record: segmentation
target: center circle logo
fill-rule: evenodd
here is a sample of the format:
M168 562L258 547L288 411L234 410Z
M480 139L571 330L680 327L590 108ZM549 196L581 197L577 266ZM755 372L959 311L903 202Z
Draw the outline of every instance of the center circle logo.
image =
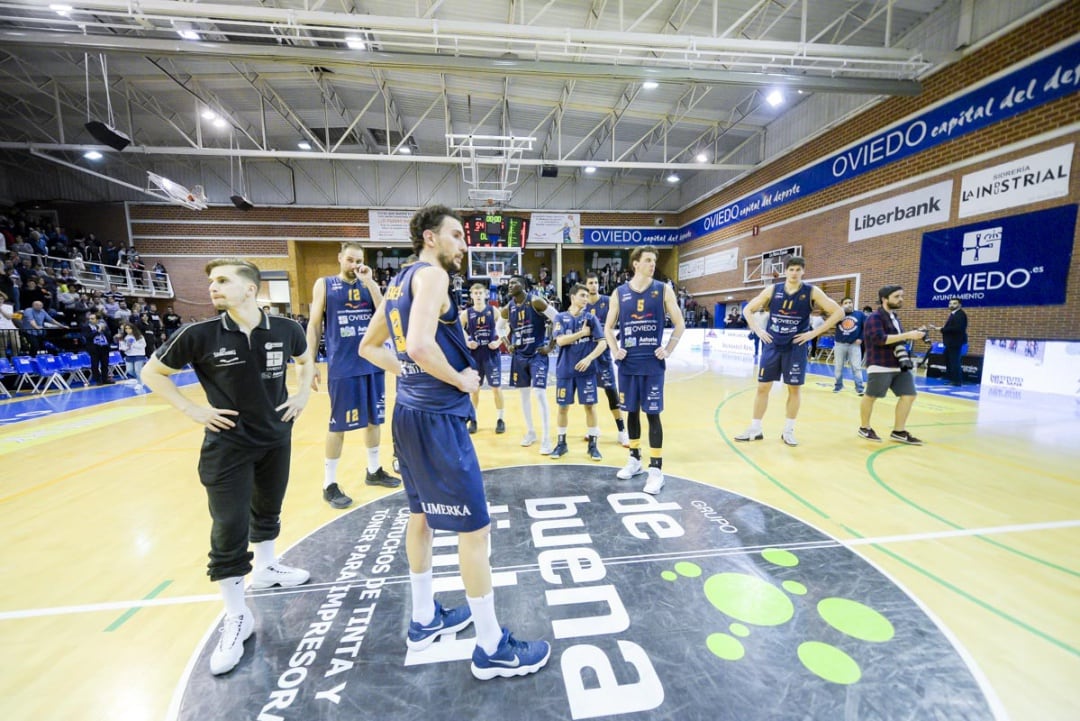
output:
M403 491L355 509L314 532L286 554L283 562L310 570L313 580L304 587L256 593L248 600L256 615L256 630L237 669L214 678L206 668L217 634L208 635L174 704L176 719L241 718L260 720L461 718L588 719L893 719L996 718L996 707L962 654L917 603L880 571L842 544L788 514L712 486L668 475L662 495L646 495L605 467L560 465L493 469L484 472L492 519L491 558L497 615L518 638L546 638L554 646L548 667L528 677L479 681L470 674L473 627L417 653L406 648L410 592L404 544L408 510ZM449 607L465 603L454 534L436 533L433 563L436 597Z

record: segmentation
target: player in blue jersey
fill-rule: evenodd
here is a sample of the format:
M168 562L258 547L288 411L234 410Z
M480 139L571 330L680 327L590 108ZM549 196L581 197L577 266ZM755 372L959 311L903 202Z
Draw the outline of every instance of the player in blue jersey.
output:
M547 323L555 318L557 312L543 297L531 291L531 285L527 278L516 274L510 278L508 285L509 302L501 311L502 317L509 322L511 335L509 345L511 349L510 386L521 389L521 399L526 428L526 433L521 442L524 447L531 446L537 439L532 418L531 398L535 398L539 407L542 427L541 454L548 455L553 449L550 432L550 414L546 390L549 365L549 354L554 345L544 343L547 333Z
M608 401L609 407L617 427L617 441L625 447L629 447L629 438L626 432L622 411L620 410L614 365L609 348L596 361L598 384L604 391ZM610 297L599 293L599 275L595 272L588 272L585 284L589 292L589 296L585 311L596 317L602 329L605 325L610 305Z
M499 349L502 342L496 332L496 324L499 317L496 308L488 304L488 288L484 283L476 282L470 286L470 297L473 304L461 312L460 319L482 383L486 379L493 392L497 413L496 434L505 433L504 410L504 402L501 387L501 361ZM474 411L478 416L479 392L471 394ZM477 419L469 420L468 431L472 434L477 433Z
M318 278L314 285L307 333L308 345L317 350L325 319L328 387L330 397L331 413L324 449L324 475L323 498L334 508L347 508L353 500L342 492L336 478L336 471L341 456L345 432L364 427L367 450L367 472L365 482L369 485L397 487L402 481L383 470L379 458L382 425L385 417L385 372L358 356L359 343L382 296L370 268L363 263L363 249L360 243L346 240L338 253L339 271L337 275ZM311 388L318 391L320 375L317 369Z
M785 262L785 282L767 286L744 307L744 315L751 329L763 342L751 427L733 439L742 442L760 440L764 437L761 421L766 411L773 382L781 379L788 388L785 425L781 437L785 444L792 446L799 445L793 432L801 400L800 389L804 382L808 355L808 343L813 339L828 332L844 317L844 310L818 287L801 282L805 269L805 259L793 255ZM815 329L811 329L810 316L814 304L830 314L824 323ZM761 327L756 311L767 309L770 315L766 327Z
M469 394L477 391L480 383L459 319L459 311L449 298L450 274L459 270L466 250L461 220L446 206L430 206L417 212L410 222L410 236L419 260L400 271L387 290L385 299L359 346L363 357L398 376L392 423L393 434L411 514L406 533L412 607L406 646L415 651L425 649L443 635L456 633L475 621L476 641L470 670L480 680L534 673L547 663L551 649L547 641L521 642L500 626L495 613L488 547L490 523L481 470L466 423L473 415ZM461 574L468 605L447 609L434 599L432 566L433 530L456 531ZM383 345L389 338L395 351Z
M631 251L630 260L634 273L630 281L616 288L605 326L605 338L618 365L618 386L623 409L627 414L630 456L625 466L617 474L618 478L627 480L642 472L640 411L645 412L649 427L650 460L647 481L642 491L656 495L664 485L662 466L663 431L660 415L663 409L664 378L667 358L672 354L685 329L685 322L672 286L654 279L658 250L651 246L638 246ZM667 346L661 344L666 315L671 318L673 330Z
M553 336L557 345L561 348L556 365L556 394L558 409L558 442L549 457L555 459L568 453L566 438L568 421L568 409L576 400L584 406L587 425L588 456L595 461L603 460L597 446L599 432L595 409L597 398L597 374L596 361L607 349L602 327L596 316L585 311L589 293L587 286L575 283L570 290L571 309L557 314L553 327Z

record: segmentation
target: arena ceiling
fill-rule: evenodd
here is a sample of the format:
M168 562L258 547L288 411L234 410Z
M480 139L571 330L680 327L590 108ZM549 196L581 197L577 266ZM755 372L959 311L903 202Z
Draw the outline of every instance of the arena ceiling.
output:
M395 190L416 183L418 195L438 196L440 185L464 196L461 204L507 203L526 184L546 179L649 188L652 208L676 210L683 201L669 186L704 172L721 185L767 160L762 139L771 123L821 93L872 99L920 92L920 77L959 57L958 52L910 45L910 34L944 6L956 5L960 34L973 0L420 0L289 0L198 2L131 0L8 1L0 5L0 160L8 172L37 164L64 171L56 194L71 193L71 176L107 199L138 198L149 169L205 182L211 202L228 202L228 192L241 190L255 202L275 203L274 172L252 170L272 164L321 189L329 204L394 205ZM131 139L121 153L101 144L83 127L89 119L106 123ZM605 192L579 207L618 205L617 193ZM371 189L359 195L335 192L341 178ZM9 182L12 200L41 189ZM105 155L95 162L82 157L91 148ZM534 194L523 206L542 207Z

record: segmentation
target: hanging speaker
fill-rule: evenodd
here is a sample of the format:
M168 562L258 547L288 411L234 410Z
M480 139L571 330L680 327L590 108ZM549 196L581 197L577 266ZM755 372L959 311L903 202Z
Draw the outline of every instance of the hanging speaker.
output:
M86 123L84 127L97 141L118 151L121 151L129 145L131 141L127 135L104 123L95 120Z
M554 178L558 177L558 166L551 164L545 164L541 166L541 171L540 175L544 178Z
M248 211L253 209L254 205L244 197L240 195L232 195L230 198L234 205L239 209L243 211Z

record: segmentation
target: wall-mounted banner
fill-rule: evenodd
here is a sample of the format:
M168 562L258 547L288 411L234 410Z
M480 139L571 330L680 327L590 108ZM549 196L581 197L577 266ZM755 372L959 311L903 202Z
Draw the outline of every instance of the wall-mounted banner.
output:
M945 222L950 219L953 182L949 180L851 210L849 217L849 243L879 236Z
M372 242L410 242L409 223L415 212L404 210L370 210L369 215L369 234Z
M583 229L585 245L676 245L689 239L688 235L684 237L680 229L668 228L601 227L587 227Z
M530 217L529 243L581 243L581 225L579 213L532 213Z
M711 254L705 257L705 266L704 275L710 275L717 273L735 270L738 268L738 248L737 247Z
M705 258L696 258L685 262L680 262L678 268L678 277L680 281L683 281L700 277L705 274Z
M1074 152L1074 143L1066 145L965 175L962 180L961 195L958 215L962 218L1066 196L1069 191L1071 164Z
M1066 288L1074 240L1078 206L1074 204L1030 213L993 219L969 225L932 231L923 234L917 297L917 306L921 308L945 307L951 297L960 297L967 306L1011 306L1064 304L1066 299Z
M1050 101L1075 93L1080 87L1080 39L1046 56L1025 64L991 81L972 88L966 93L895 125L861 142L782 179L759 191L741 198L683 226L682 231L689 231L686 240L697 238L779 206L794 201L935 146L984 128Z

